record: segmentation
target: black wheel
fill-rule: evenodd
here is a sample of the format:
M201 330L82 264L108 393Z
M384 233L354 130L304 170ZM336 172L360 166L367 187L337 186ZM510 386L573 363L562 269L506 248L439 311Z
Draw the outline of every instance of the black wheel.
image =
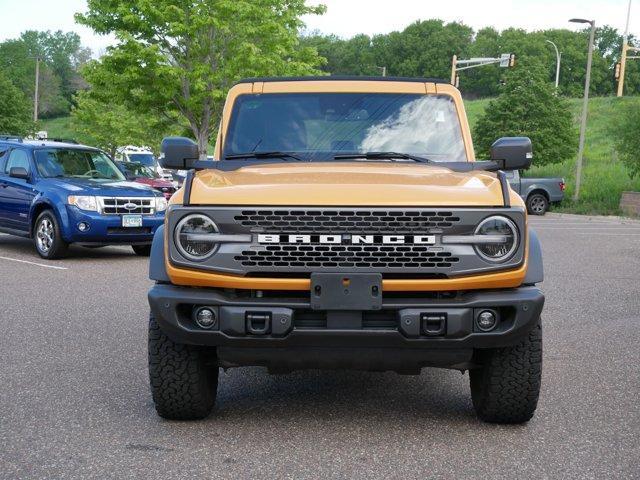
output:
M44 210L37 218L34 227L33 238L36 250L42 258L51 260L61 258L66 255L68 248L68 243L63 240L57 220L54 214L51 210Z
M534 215L544 215L549 207L549 202L545 195L541 193L532 193L527 199L526 204L529 214Z
M175 343L163 333L152 314L149 319L148 340L148 360L151 391L157 414L164 418L174 420L195 420L207 417L213 409L217 392L218 376L218 369L212 349L183 344Z
M150 256L151 250L151 245L132 245L132 248L136 255L141 256Z
M473 403L477 416L486 422L512 424L528 422L534 414L537 405L541 383L542 361L542 331L539 323L521 343L513 347L482 351L479 357L482 367L470 370L470 383Z

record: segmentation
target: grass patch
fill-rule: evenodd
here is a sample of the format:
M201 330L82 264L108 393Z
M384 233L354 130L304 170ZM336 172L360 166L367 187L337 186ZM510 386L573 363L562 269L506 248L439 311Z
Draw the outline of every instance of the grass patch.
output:
M582 181L579 201L575 203L571 200L575 186L575 174L576 156L556 164L537 167L532 167L525 175L529 177L563 177L567 183L566 200L554 210L574 213L589 214L616 215L620 214L619 203L623 191L640 191L640 177L631 179L627 168L618 158L614 148L615 132L612 127L613 120L617 117L625 104L632 103L640 107L640 97L617 98L613 97L598 97L590 99L583 165ZM488 104L489 100L483 99L465 102L470 124L473 126ZM570 99L570 104L577 130L579 126L582 104L582 99Z
M53 118L39 120L39 130L47 131L48 137L53 138L74 139L76 135L71 125L71 117L68 116Z

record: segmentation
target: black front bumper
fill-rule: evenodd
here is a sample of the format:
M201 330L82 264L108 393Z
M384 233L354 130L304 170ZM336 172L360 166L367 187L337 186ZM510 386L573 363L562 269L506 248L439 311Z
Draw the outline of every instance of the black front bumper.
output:
M393 370L412 373L424 366L455 368L468 368L473 365L474 349L505 347L517 344L539 320L545 297L537 287L492 291L471 291L444 298L426 293L422 296L400 297L383 296L381 311L320 311L312 309L310 297L282 296L258 298L240 297L218 289L188 288L158 283L150 291L148 297L152 312L163 331L176 342L217 347L218 360L221 366L262 365L274 370L288 370L302 368L349 368L371 370ZM216 324L210 329L202 329L193 320L193 310L199 306L209 306L216 314ZM481 332L475 322L479 313L487 309L496 313L500 322L491 332Z

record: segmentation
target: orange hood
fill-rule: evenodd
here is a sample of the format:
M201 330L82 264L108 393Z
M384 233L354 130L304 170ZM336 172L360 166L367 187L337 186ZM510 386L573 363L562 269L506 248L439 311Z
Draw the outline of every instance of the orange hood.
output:
M340 163L332 162L316 162L312 163L279 163L250 166L233 171L204 170L197 173L192 186L191 203L205 205L249 205L386 206L502 206L503 201L500 183L495 174L481 171L458 173L442 166L389 163L357 162ZM182 190L172 198L172 203L182 203ZM511 191L511 204L521 204L521 199Z

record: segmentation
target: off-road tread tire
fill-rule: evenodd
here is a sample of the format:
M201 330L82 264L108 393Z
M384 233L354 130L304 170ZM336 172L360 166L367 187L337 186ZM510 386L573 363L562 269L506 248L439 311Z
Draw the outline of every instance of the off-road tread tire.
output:
M146 257L150 256L151 250L151 245L132 245L133 250L136 255Z
M44 209L38 216L34 224L33 237L34 246L36 251L41 258L49 260L58 260L67 256L69 244L61 237L61 230L57 218L53 211L49 209ZM40 221L44 216L48 216L51 220L54 227L54 243L48 252L44 254L37 248L37 231Z
M191 345L175 343L164 334L154 317L150 313L148 335L148 360L151 391L156 410L161 417L172 420L196 420L205 418L210 414L214 406L217 390L219 368L215 364L211 349Z
M521 343L513 347L494 349L481 352L479 359L484 365L480 368L470 370L470 382L473 404L477 415L481 420L492 423L515 424L527 422L532 418L536 409L541 385L542 361L542 330L540 321Z

